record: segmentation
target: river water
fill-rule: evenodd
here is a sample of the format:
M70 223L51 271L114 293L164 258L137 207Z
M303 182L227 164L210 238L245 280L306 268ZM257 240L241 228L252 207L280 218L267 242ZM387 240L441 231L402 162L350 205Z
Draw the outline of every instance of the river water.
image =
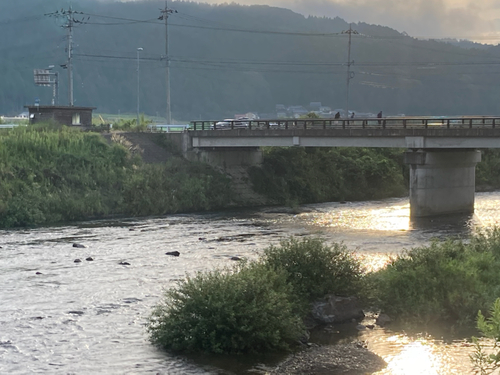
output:
M280 213L273 209L205 214L174 215L157 218L86 222L70 225L23 230L0 230L0 374L46 373L51 374L233 374L264 373L264 369L274 365L284 357L246 358L185 357L172 355L158 350L149 343L145 323L152 308L160 300L163 290L173 286L188 273L231 265L233 256L256 259L265 248L291 236L321 236L328 242L341 242L358 254L369 268L377 268L386 263L389 256L410 248L427 244L434 238L465 236L478 228L491 228L500 221L500 192L476 194L476 215L459 219L410 221L408 199L347 203L326 203L306 206L308 212L296 215ZM390 365L379 374L461 374L471 371L468 356L472 349L463 341L378 328L372 330L347 332L347 340L366 340L369 349L382 356ZM341 332L334 331L322 336L323 341L336 342ZM180 251L179 257L165 255L170 251ZM86 248L73 247L73 243L84 244Z

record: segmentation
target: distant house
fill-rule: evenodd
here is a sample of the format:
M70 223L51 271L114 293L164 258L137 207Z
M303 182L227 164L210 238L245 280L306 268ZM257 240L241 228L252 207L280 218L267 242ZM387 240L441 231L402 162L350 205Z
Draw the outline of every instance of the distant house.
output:
M314 112L320 112L320 110L322 106L321 102L311 102L309 106L310 110Z
M294 118L299 118L308 114L309 112L307 109L302 106L292 106L288 108L288 113Z
M255 120L259 118L259 117L257 114L250 112L243 114L236 114L234 115L234 119L244 119Z
M29 112L29 118L30 124L34 124L42 122L55 122L63 125L80 127L83 128L90 128L92 125L92 113L95 107L57 106L25 106Z

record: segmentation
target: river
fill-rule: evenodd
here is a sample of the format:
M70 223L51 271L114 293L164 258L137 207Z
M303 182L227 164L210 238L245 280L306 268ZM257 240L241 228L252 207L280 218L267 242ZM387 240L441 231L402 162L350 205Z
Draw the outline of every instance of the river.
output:
M265 248L291 236L321 236L328 242L342 242L363 259L368 268L382 267L389 257L406 249L427 244L434 238L465 236L478 228L490 228L500 221L500 192L476 194L476 212L473 217L448 220L426 220L410 223L408 199L391 199L382 201L314 204L305 206L307 212L296 215L280 213L270 208L223 213L174 215L157 218L97 221L60 226L0 231L0 374L44 373L53 374L236 374L261 373L278 362L283 357L251 358L189 357L175 356L156 349L148 341L145 322L153 306L160 301L163 290L173 286L187 274L233 264L231 257L257 258ZM464 341L377 328L373 330L325 333L317 340L335 343L339 336L366 341L369 349L382 356L390 365L381 374L460 374L470 371L468 356L472 349ZM180 251L179 257L165 255L171 251ZM85 248L72 247L74 243L84 244Z

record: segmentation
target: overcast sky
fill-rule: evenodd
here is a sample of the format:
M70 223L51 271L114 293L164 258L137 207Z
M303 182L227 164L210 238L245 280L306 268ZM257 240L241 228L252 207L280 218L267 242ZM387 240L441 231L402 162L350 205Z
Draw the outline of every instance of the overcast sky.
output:
M363 22L391 27L399 31L404 31L415 37L448 37L470 39L485 43L487 42L496 44L500 42L500 0L237 0L236 3L249 5L254 4L266 4L290 9L300 14L343 18L349 22ZM225 1L215 0L199 0L199 2L212 3L222 3Z

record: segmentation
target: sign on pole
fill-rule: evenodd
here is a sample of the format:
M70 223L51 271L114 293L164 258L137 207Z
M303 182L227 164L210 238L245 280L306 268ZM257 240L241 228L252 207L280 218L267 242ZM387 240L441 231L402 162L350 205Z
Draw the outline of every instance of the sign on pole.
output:
M36 85L43 86L51 86L56 82L53 80L51 80L51 76L55 75L49 71L51 70L41 69L34 69L34 80Z

